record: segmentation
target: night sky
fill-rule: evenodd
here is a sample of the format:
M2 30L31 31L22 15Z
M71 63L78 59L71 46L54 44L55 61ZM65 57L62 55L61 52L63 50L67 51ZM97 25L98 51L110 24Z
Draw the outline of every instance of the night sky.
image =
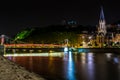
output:
M7 2L9 1L0 2L0 34L4 34L10 36L14 35L15 34L19 31L25 28L26 27L43 27L48 25L57 24L61 24L63 20L76 20L78 24L85 25L97 25L98 23L100 10L100 6L102 5L104 9L105 17L107 25L108 24L112 23L118 20L120 20L120 2L116 0L106 0L102 1L98 0L74 0L70 1L60 0L39 0L36 2L33 0L35 2L25 1L16 0L16 3L15 1L11 2L13 1Z

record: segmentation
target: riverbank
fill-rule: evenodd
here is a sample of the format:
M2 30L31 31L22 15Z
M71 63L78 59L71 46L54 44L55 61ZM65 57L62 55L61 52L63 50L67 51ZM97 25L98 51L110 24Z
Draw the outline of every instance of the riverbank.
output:
M0 56L0 80L45 80L45 79L36 74L32 72L27 71L26 69L17 64L16 64L13 62L9 60L2 56Z
M75 49L78 50L76 51L80 53L81 52L88 52L101 53L110 53L108 52L116 53L120 52L120 48L79 48Z

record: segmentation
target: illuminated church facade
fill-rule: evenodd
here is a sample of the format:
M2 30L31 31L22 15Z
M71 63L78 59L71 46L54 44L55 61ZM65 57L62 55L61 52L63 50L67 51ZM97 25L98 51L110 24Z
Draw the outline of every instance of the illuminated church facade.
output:
M86 48L108 48L119 47L120 45L120 34L118 33L107 30L110 26L111 28L111 25L106 25L105 17L104 14L103 7L101 7L100 16L99 23L97 27L97 31L95 33L91 34L85 33L79 34L78 40L78 44L77 47Z

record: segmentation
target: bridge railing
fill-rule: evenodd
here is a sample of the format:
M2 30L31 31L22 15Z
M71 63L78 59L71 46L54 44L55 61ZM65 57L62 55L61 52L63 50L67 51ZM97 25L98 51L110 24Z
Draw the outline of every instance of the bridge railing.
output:
M51 44L4 44L4 47L7 48L51 48L60 47L64 47L64 45Z

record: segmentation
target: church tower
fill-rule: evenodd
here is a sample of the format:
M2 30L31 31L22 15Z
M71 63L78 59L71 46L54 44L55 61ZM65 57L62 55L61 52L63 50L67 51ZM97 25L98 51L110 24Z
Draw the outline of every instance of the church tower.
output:
M105 40L106 32L107 34L106 25L103 9L103 7L101 7L100 16L98 30L97 39L97 43L99 47L104 47Z
M107 32L106 27L105 17L104 16L103 7L101 7L100 16L98 29L98 34L104 36L105 36Z

